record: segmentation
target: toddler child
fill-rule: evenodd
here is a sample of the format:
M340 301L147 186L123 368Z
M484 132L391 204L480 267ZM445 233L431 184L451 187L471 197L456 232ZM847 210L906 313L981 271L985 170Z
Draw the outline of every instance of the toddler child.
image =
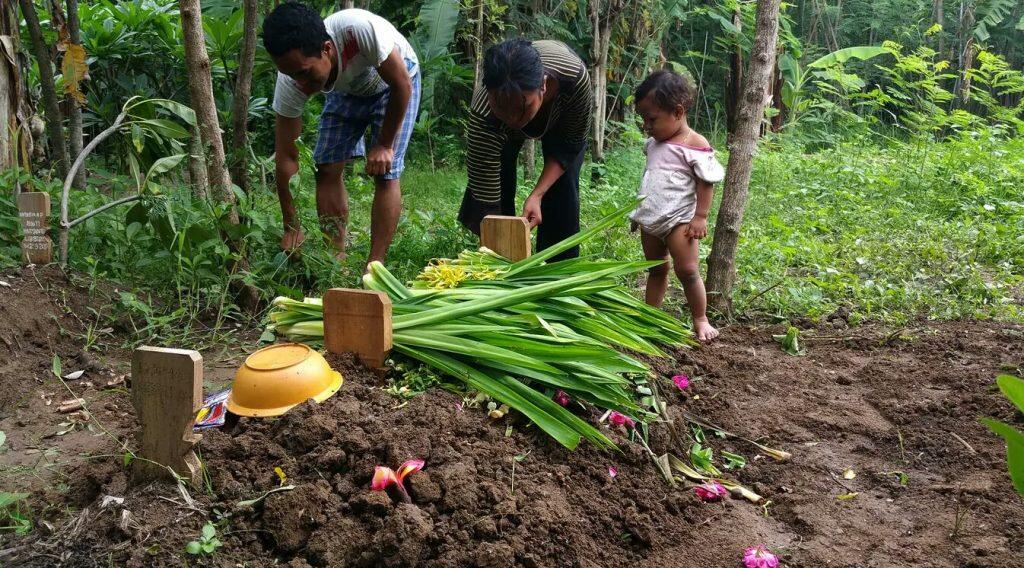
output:
M640 227L643 251L648 260L666 260L664 264L650 269L646 292L646 303L660 308L668 287L670 266L675 272L682 284L692 316L694 333L700 342L709 342L720 334L710 323L706 314L706 293L699 269L699 240L707 236L707 219L713 196L713 184L723 180L724 170L705 138L690 128L687 122L687 111L693 104L694 94L686 79L678 73L665 70L653 73L642 82L635 92L636 109L643 121L644 132L650 137L645 141L646 167L638 194L645 198L630 215L634 228Z

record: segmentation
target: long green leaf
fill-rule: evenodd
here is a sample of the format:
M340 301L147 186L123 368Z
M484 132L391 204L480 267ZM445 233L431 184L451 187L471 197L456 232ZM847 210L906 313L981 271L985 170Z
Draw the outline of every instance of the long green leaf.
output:
M536 370L558 375L563 374L557 368L521 353L500 347L492 343L485 343L468 338L422 330L417 330L407 333L397 332L393 334L393 343L415 347L420 347L457 354L468 358L491 359Z
M838 63L843 63L851 59L867 60L889 52L889 50L880 46L854 46L834 51L814 61L807 65L807 69L826 68Z
M494 298L467 301L452 307L446 306L411 315L395 317L393 321L393 329L397 330L447 321L468 315L472 315L521 303L568 290L576 286L604 276L606 271L600 271L593 274L585 274L556 281L522 288Z
M997 378L997 383L1000 389L1007 398L1017 407L1020 412L1024 413L1024 380L1010 375L1002 375Z
M440 370L453 377L463 381L472 388L490 396L522 413L560 443L570 449L575 449L582 437L580 433L564 422L545 412L527 398L520 395L492 377L441 353L396 345L395 349Z
M584 242L598 233L620 221L625 214L634 209L641 200L635 200L625 206L621 207L598 222L590 228L564 240L559 243L511 265L509 272L505 273L504 278L509 278L531 267L536 266L549 259Z
M1015 488L1020 495L1024 496L1024 434L1004 423L988 418L983 418L982 422L987 425L990 430L1003 438L1007 446L1007 463L1010 476Z
M458 22L460 3L456 0L426 0L421 6L419 14L419 23L414 36L421 60L428 60L446 52L454 38Z

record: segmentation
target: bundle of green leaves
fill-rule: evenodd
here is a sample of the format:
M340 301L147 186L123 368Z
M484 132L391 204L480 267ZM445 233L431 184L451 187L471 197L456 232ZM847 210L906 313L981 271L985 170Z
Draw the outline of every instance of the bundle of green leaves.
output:
M562 390L573 398L646 421L650 416L635 386L635 379L649 376L650 367L629 353L663 357L663 347L690 345L691 333L680 321L630 295L618 279L647 269L659 262L626 262L581 258L544 263L552 257L600 234L636 204L630 203L588 229L536 255L514 263L486 249L464 252L456 259L438 261L429 265L409 287L402 283L379 262L372 263L363 279L365 288L386 293L393 302L393 344L396 351L458 380L523 414L566 447L575 448L583 437L602 448L615 446L605 434L552 399L551 391ZM304 302L279 297L270 316L272 330L290 340L308 342L323 339L322 301L308 297Z

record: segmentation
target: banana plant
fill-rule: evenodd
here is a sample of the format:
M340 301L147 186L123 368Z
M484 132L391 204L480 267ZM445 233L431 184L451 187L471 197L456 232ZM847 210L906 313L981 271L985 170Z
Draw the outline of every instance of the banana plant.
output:
M810 101L806 99L809 84L813 78L829 80L835 75L830 75L828 71L852 59L861 60L867 60L889 52L884 46L856 46L837 50L823 56L804 66L798 60L788 53L781 55L779 59L779 69L783 75L784 81L782 92L782 100L784 104L790 111L789 115L790 123L796 123L800 114L809 107Z
M458 24L461 6L459 0L426 0L421 7L418 18L418 26L411 39L420 62L422 81L422 97L424 108L433 108L433 94L438 74L446 59L450 59L449 47L454 39Z

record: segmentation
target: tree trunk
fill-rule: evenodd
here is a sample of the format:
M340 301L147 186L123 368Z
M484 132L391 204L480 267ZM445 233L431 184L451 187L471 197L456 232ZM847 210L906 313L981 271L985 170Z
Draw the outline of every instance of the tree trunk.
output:
M527 138L524 143L522 153L524 172L524 177L532 182L536 175L536 155L535 151L536 143L534 139Z
M593 140L592 155L595 161L603 160L603 136L605 125L605 117L603 113L602 104L606 96L606 91L602 86L602 81L606 76L605 72L606 56L603 65L601 55L607 51L602 49L603 39L601 20L601 0L590 0L588 4L591 21L593 37L591 48L591 64L590 75L594 92Z
M69 142L70 148L69 160L75 160L83 149L84 138L82 120L82 111L77 101L72 97L67 97L70 110L69 132L70 138ZM66 0L66 6L67 14L66 19L69 41L73 44L81 44L80 27L78 12L78 0ZM81 168L76 174L74 180L74 187L80 189L85 187L86 181L86 168Z
M244 0L243 5L244 14L243 37L235 88L232 112L232 163L231 176L243 191L248 192L250 188L247 172L248 166L247 119L254 63L258 12L257 0Z
M237 225L239 221L230 176L226 165L225 154L213 92L210 61L206 50L200 4L199 0L180 0L179 4L182 26L188 85L192 105L195 110L203 147L208 153L207 172L214 199L229 205L226 221L230 225ZM259 295L256 289L239 279L231 278L231 286L241 307L253 312L258 307ZM222 237L238 260L228 267L232 275L248 271L248 264L242 253L240 243L222 230Z
M355 7L354 0L343 0L341 3L341 8L344 9L352 9Z
M474 92L480 89L482 85L482 65L484 49L484 4L486 0L478 0L479 4L477 10L476 35L476 44L474 86Z
M210 62L206 49L199 0L180 0L180 6L187 71L188 88L199 128L204 151L207 155L207 172L213 195L218 200L224 203L234 204L235 199L231 187L231 179L226 166L225 153L213 91ZM233 224L238 222L237 212L232 209L230 219Z
M55 89L52 61L40 27L38 16L34 6L32 0L19 0L32 42L34 54L39 68L40 81L45 111L51 153L49 158L56 162L58 176L63 180L69 169L69 159L64 137L62 125L62 118Z
M612 27L623 7L624 0L607 0L603 3L599 0L590 0L589 7L594 36L592 44L591 57L592 61L591 72L591 78L594 94L593 144L592 153L594 161L602 161L604 156L605 132L607 117L607 64L611 41Z
M782 97L782 91L784 82L779 65L779 58L781 55L781 49L776 53L772 76L771 88L772 102L776 111L775 115L771 118L771 132L780 132L785 118L785 106Z
M935 22L944 28L944 9L943 0L933 0L933 18ZM940 58L944 58L944 30L940 30L937 34L937 42L938 40L937 51Z
M0 5L0 171L18 164L17 137L16 133L19 127L18 112L19 104L20 84L17 62L17 43L18 32L13 7L10 3L5 2ZM15 183L15 191L19 187Z
M731 138L736 129L738 107L740 103L743 74L743 56L742 47L737 37L736 45L730 57L730 67L727 84L726 105L727 138ZM742 30L742 18L738 7L733 14L733 23L737 29Z
M729 160L723 187L723 195L716 221L712 248L708 261L707 285L709 304L725 313L730 313L732 294L736 278L735 255L739 233L748 196L753 157L764 112L774 60L778 35L780 0L757 0L756 29L749 64L738 111L736 130L729 144Z
M188 162L189 177L193 188L193 193L196 198L205 200L209 198L209 179L207 173L207 168L203 143L198 124L190 126L190 137L188 143L188 151L189 155Z
M959 68L955 88L955 92L962 101L966 102L969 96L969 70L973 64L974 48L974 38L973 29L975 25L975 2L971 0L962 0L960 7L960 17L959 42L957 58Z

